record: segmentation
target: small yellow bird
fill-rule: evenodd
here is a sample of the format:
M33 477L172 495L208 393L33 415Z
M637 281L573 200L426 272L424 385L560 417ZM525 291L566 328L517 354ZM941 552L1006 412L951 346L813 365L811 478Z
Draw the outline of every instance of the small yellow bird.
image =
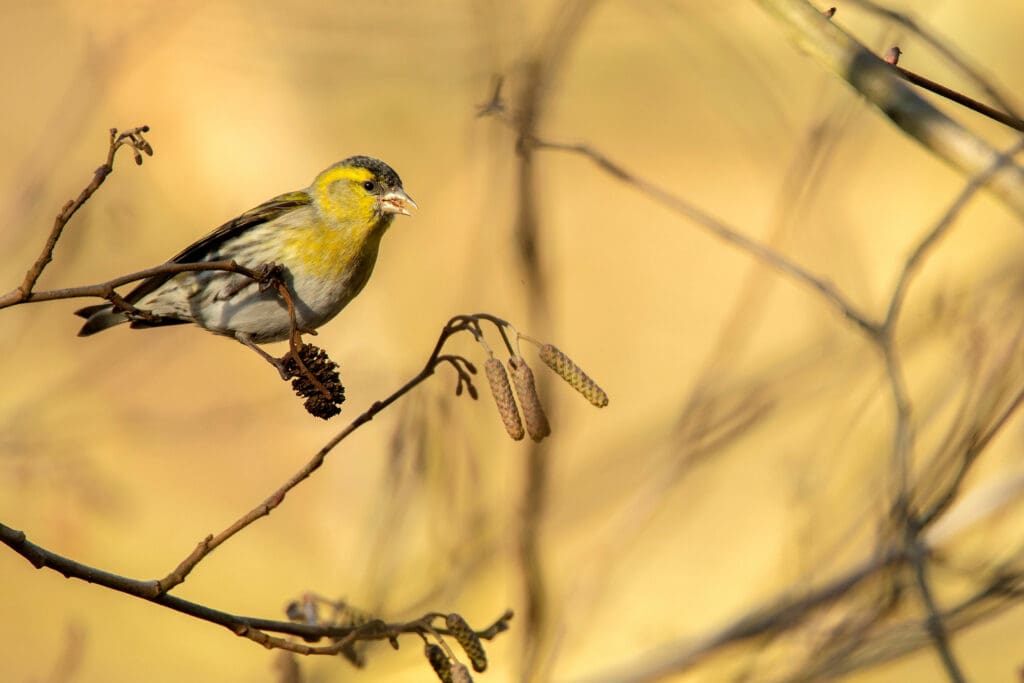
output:
M292 293L299 330L314 330L335 317L366 285L374 267L380 243L396 214L410 215L408 208L417 205L405 192L398 174L388 165L372 157L352 156L324 170L307 189L277 196L224 224L174 257L173 263L195 263L230 260L251 269L273 262L282 267L282 277ZM128 303L156 317L147 319L131 316L106 303L80 309L76 314L87 319L78 336L87 336L129 321L132 328L194 323L214 333L232 337L270 359L257 345L287 339L292 328L287 307L273 288L262 291L258 283L241 274L219 271L199 271L168 275L160 275L144 280L124 298Z

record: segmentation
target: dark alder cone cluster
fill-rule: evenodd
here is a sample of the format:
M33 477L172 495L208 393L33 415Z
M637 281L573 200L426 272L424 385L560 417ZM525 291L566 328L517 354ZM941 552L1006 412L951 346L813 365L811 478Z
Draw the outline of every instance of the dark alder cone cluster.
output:
M331 360L323 349L310 344L303 344L298 350L299 364L293 354L287 357L284 367L289 377L293 377L292 388L299 397L305 398L304 407L312 415L326 420L340 413L340 407L345 399L345 390L340 380L337 363Z

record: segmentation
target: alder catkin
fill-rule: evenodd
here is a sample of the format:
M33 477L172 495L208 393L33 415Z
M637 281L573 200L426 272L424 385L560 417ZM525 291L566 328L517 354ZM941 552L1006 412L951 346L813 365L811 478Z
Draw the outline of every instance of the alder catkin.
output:
M466 666L460 662L453 662L451 669L451 677L452 683L473 683L473 680Z
M525 434L520 416L504 365L498 360L492 357L485 362L485 372L490 388L501 418L507 432L513 440L521 440Z
M474 670L479 673L484 672L487 666L486 654L478 636L461 615L454 613L446 615L446 625L451 634L460 645L469 658Z
M551 344L546 344L541 347L540 356L544 363L596 407L603 407L608 405L609 399L607 393L602 389L570 358L563 352Z
M453 683L452 670L451 662L440 646L434 643L428 643L425 647L425 654L432 667L440 680L444 683Z
M551 433L550 426L537 392L532 371L522 358L509 358L509 366L512 371L512 378L516 394L521 406L527 432L534 441L538 442Z

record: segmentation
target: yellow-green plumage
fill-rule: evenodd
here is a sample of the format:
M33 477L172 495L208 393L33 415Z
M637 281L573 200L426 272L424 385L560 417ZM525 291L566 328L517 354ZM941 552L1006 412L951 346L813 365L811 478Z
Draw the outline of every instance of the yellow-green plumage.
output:
M368 157L351 157L323 171L306 190L280 195L226 223L176 256L172 261L186 263L231 259L251 269L272 262L283 267L284 279L292 291L299 327L304 330L315 329L332 318L362 290L372 273L382 237L398 212L408 215L407 207L416 205L405 193L399 176L385 163ZM274 291L261 291L256 283L241 275L215 271L204 271L149 278L124 298L133 305L158 317L154 320L133 319L132 328L193 322L215 333L232 336L248 344L286 339L291 329L286 307ZM110 305L99 305L77 312L88 319L79 334L85 336L130 320Z

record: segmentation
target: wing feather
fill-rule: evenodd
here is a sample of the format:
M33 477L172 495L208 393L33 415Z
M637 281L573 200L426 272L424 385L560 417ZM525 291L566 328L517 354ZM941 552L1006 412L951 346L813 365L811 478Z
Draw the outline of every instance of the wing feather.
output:
M306 191L297 191L277 196L225 223L172 258L170 263L194 263L210 260L210 255L216 252L223 244L256 226L274 220L288 212L311 203L311 196ZM159 288L174 276L173 274L161 274L142 281L124 298L130 303L136 303Z

